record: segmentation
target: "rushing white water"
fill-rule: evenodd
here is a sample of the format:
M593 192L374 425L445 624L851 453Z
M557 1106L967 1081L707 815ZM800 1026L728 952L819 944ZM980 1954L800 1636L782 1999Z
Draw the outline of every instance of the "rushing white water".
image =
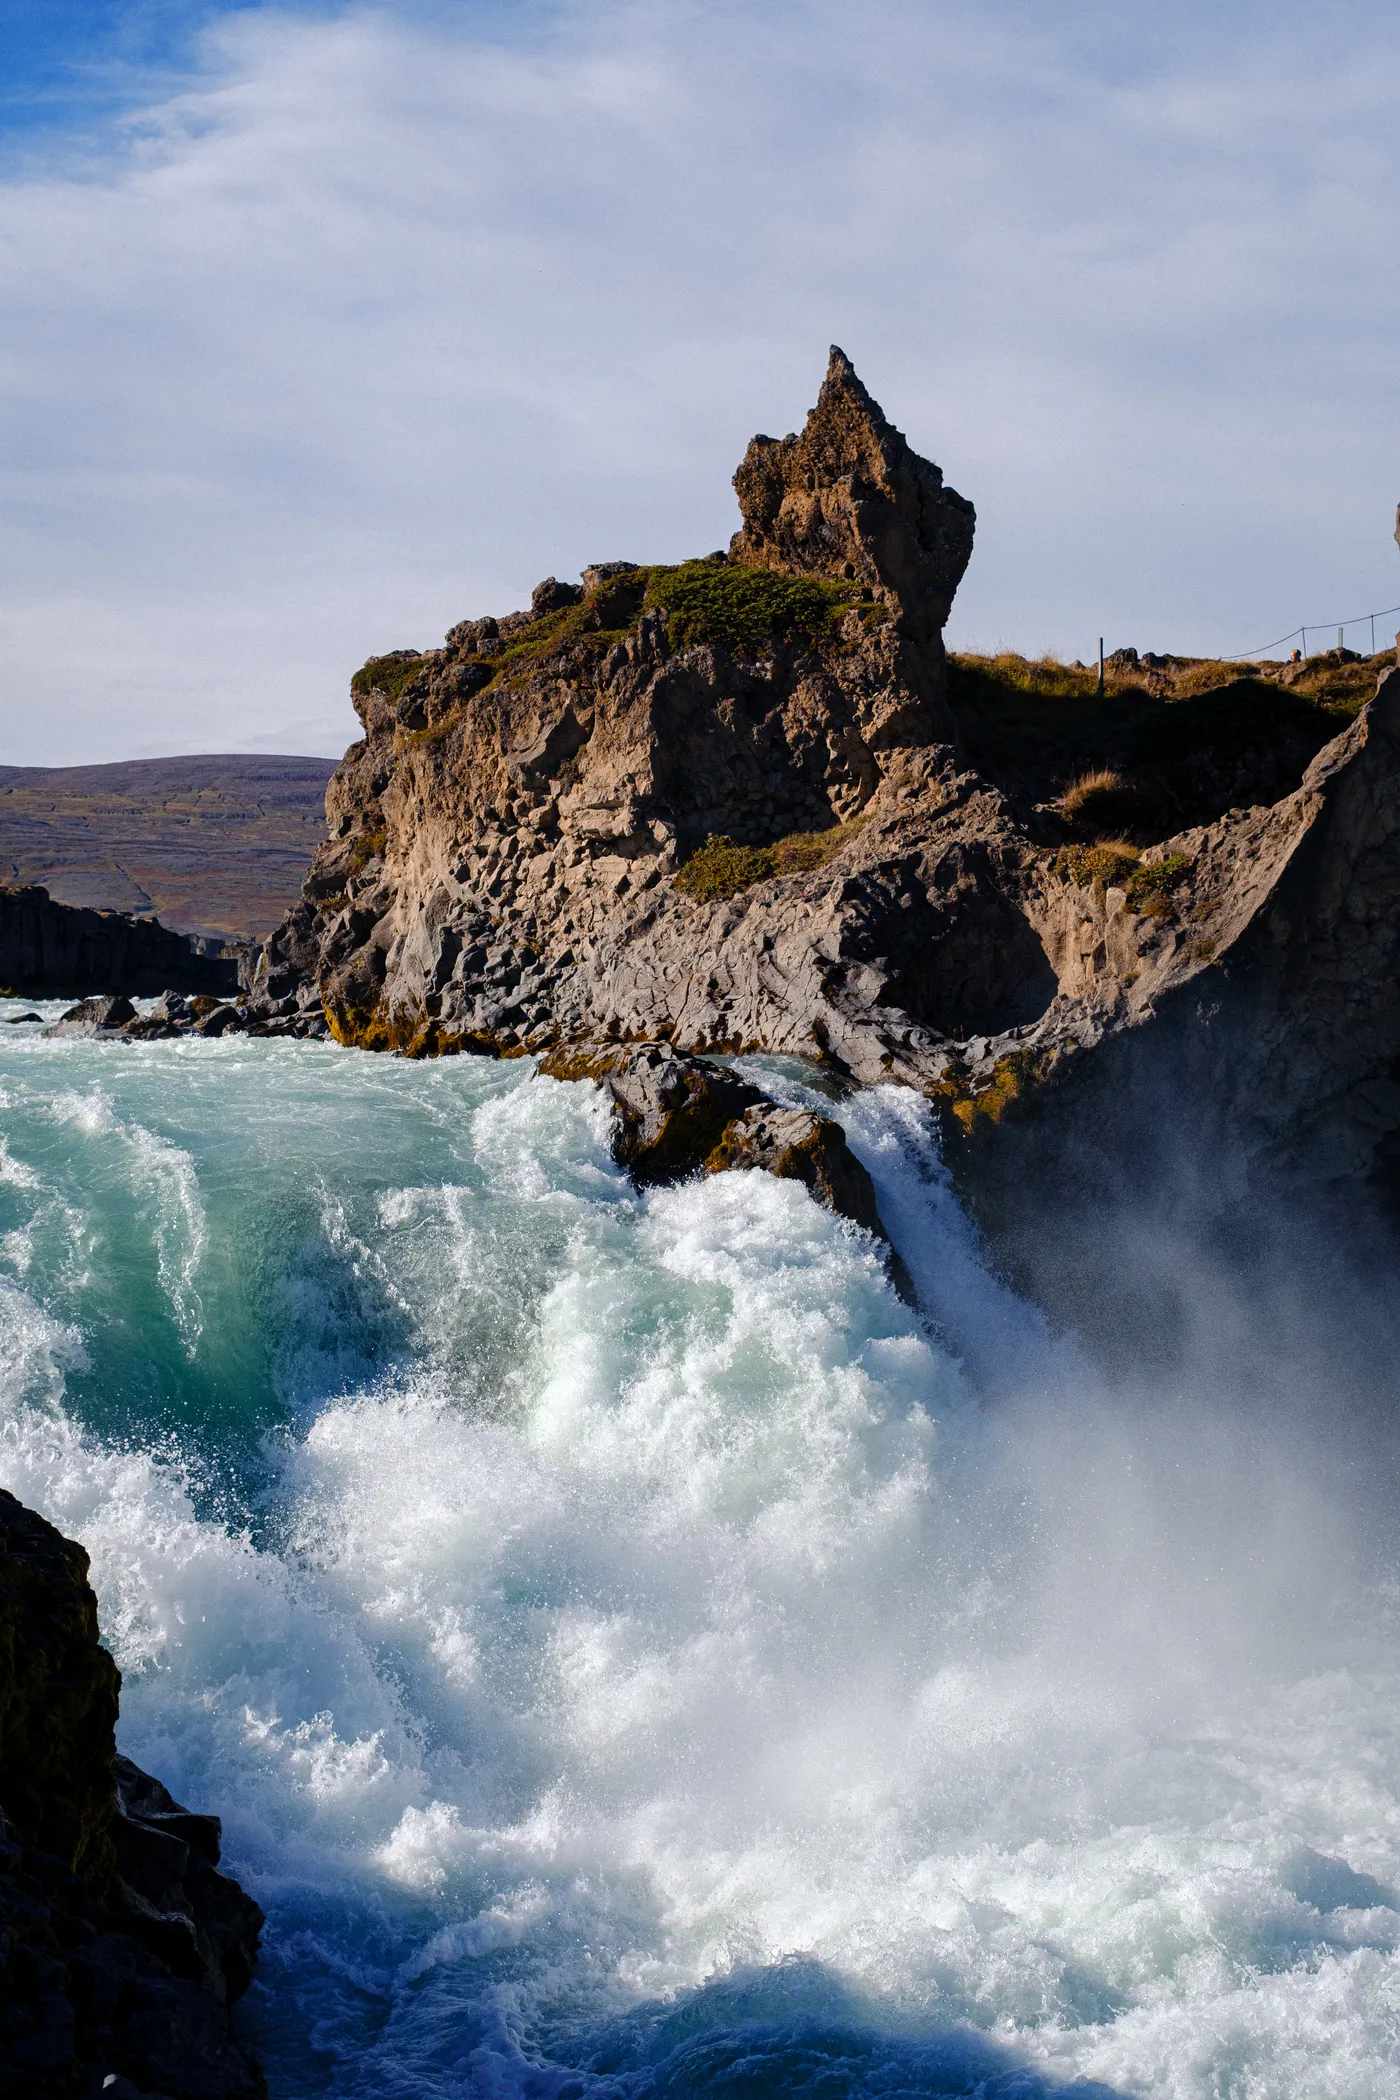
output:
M1036 2094L1069 2087L1197 2100L1400 2094L1400 1647L1389 1568L1294 1408L1284 1428L1257 1394L1111 1391L989 1272L942 1173L920 1103L891 1089L842 1108L924 1309L898 1297L877 1247L786 1183L740 1174L637 1197L609 1160L607 1118L593 1090L470 1059L416 1066L301 1043L44 1043L33 1028L4 1028L0 1062L0 1480L89 1547L105 1634L124 1671L121 1742L190 1803L224 1815L227 1859L270 1913L262 1970L241 2016L278 2096ZM768 1066L769 1084L801 1093L795 1068Z

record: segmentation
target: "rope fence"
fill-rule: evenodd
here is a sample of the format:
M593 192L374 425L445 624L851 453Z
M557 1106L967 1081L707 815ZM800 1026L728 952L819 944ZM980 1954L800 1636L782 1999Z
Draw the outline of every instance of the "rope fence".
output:
M1311 623L1256 649L1219 657L1217 661L1225 662L1261 659L1271 651L1301 638L1301 654L1307 656L1307 636L1310 630L1314 634L1335 626L1337 633L1337 647L1344 647L1344 633L1347 628L1369 622L1371 641L1370 655L1376 655L1375 624L1377 620L1391 617L1400 612L1400 605L1392 608L1357 616L1345 621L1335 622Z

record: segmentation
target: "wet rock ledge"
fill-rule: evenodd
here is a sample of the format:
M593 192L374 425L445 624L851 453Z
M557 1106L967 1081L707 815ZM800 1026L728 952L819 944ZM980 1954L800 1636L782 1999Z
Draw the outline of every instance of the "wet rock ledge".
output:
M220 1868L220 1819L183 1808L160 1783L114 1749L121 1674L100 1644L86 1551L0 1489L0 2100L141 2100L266 2100L263 2074L232 2031L228 2011L250 1982L264 1920L258 1905Z

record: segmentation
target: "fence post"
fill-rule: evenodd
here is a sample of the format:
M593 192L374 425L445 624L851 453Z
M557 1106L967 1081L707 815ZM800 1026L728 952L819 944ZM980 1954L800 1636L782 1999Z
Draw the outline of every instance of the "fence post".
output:
M1105 690L1105 674L1104 639L1101 635L1099 642L1098 698L1102 698Z

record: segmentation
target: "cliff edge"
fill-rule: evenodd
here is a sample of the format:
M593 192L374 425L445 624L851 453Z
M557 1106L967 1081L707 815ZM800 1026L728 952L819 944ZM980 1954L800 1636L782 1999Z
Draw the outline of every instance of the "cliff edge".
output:
M328 829L299 902L257 961L253 1005L315 994L340 1042L408 1053L567 1054L570 1071L644 1043L681 1058L764 1049L816 1059L847 1084L908 1083L939 1104L951 1157L988 1221L1006 1213L1028 1122L1053 1106L1052 1126L1104 1115L1086 1072L1111 1073L1118 1097L1144 1057L1163 1086L1217 1057L1230 1014L1229 1083L1214 1090L1250 1158L1333 1179L1400 1176L1400 1008L1395 999L1397 682L1343 652L1302 665L1217 665L1117 651L1102 685L1086 668L946 657L941 631L973 546L974 510L900 436L837 349L802 434L754 440L734 478L744 523L727 550L672 566L603 561L574 584L546 578L526 611L461 623L440 648L374 657L351 682L363 730L328 787Z

